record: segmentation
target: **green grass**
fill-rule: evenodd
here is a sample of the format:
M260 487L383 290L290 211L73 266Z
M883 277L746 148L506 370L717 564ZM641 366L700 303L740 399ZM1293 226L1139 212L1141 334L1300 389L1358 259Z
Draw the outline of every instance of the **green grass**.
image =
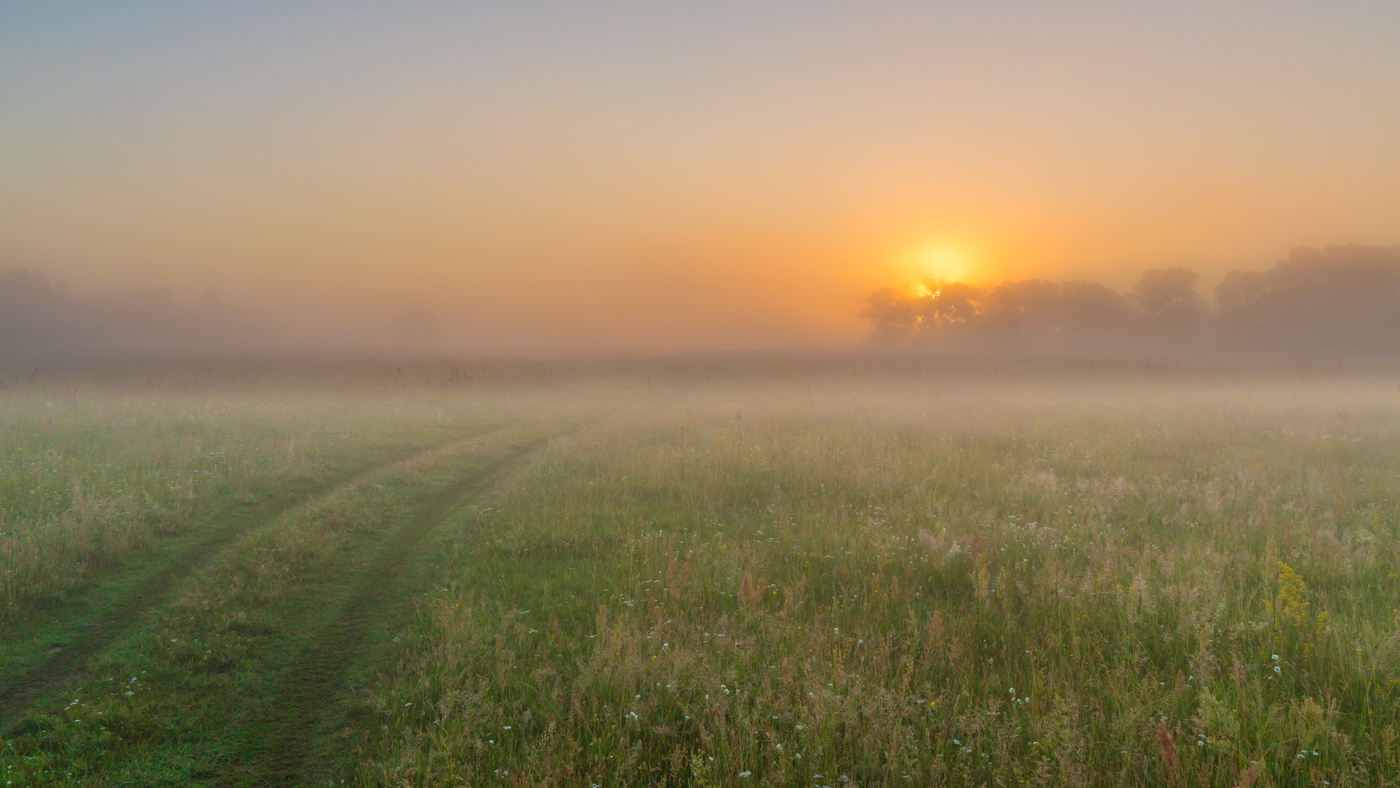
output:
M1400 751L1400 399L1387 378L1039 373L854 379L834 374L649 384L622 378L474 399L420 395L247 398L209 415L203 429L233 445L299 429L307 462L290 470L249 458L198 502L179 530L126 540L99 561L77 549L52 559L80 568L78 581L37 580L13 595L0 686L0 778L13 784L718 785L1396 785ZM145 447L150 466L189 472L158 437L182 424L167 406L116 400L46 439L74 448L63 473L86 479L105 452L93 429ZM5 445L33 439L45 411L36 400L10 402ZM73 496L27 509L26 522L66 523Z

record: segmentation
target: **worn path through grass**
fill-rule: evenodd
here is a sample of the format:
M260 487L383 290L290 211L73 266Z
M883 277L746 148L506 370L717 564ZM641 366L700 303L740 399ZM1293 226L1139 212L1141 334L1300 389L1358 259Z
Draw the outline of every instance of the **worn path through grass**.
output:
M6 641L0 661L0 730L37 699L81 675L87 663L106 646L149 623L149 612L165 606L181 580L189 577L241 535L274 521L278 516L338 489L355 486L412 457L436 451L463 437L454 438L375 458L320 480L305 479L267 491L252 505L235 499L198 524L94 578L63 598L39 603L7 622Z
M547 441L543 436L524 444L511 445L506 453L491 460L423 500L421 512L382 535L351 583L332 590L340 597L329 606L337 611L309 635L269 697L267 712L249 731L240 755L241 768L249 770L257 782L298 785L330 779L340 765L334 762L334 748L316 747L318 742L335 741L336 730L353 716L344 706L354 704L354 697L346 697L347 680L372 649L374 638L398 627L417 583L404 574L421 575L407 564L416 552L421 562L426 560L419 548L434 529L442 527L452 512L483 492Z
M222 538L222 547L181 581L171 580L157 608L150 608L147 624L126 631L88 657L90 667L62 698L43 692L14 716L0 742L0 766L31 784L75 782L98 785L175 784L252 785L323 783L343 768L351 739L341 735L361 700L356 689L376 673L383 645L391 641L429 579L443 533L452 531L455 511L492 489L567 424L558 418L515 423L384 466L312 499L270 525Z

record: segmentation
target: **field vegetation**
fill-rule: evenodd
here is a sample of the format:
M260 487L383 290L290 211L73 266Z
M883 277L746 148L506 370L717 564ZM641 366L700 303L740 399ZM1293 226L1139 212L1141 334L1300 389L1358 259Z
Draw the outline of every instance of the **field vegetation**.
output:
M5 522L5 540L0 543L0 605L12 606L22 599L66 590L83 579L91 569L112 564L155 539L182 531L223 504L254 505L265 496L310 488L348 470L461 432L483 415L414 401L354 400L290 394L251 398L211 397L205 395L125 396L64 390L61 394L33 390L7 394L0 402L4 429L0 479L0 521Z
M63 402L31 389L4 393L3 516L6 604L0 623L0 778L12 784L717 785L1395 785L1400 766L1400 396L1394 375L1373 370L959 368L695 369L676 366L451 389L263 389L214 397L85 390Z

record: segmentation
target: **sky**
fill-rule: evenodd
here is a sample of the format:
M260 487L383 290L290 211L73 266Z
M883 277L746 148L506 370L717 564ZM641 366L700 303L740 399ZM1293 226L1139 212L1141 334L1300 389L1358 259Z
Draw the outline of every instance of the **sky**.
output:
M83 292L160 285L191 299L206 291L307 326L386 326L404 309L433 314L444 346L487 352L609 352L833 347L858 341L869 329L859 314L873 289L933 276L989 285L1008 278L1093 279L1126 290L1145 268L1180 264L1200 270L1207 290L1227 269L1264 269L1297 245L1400 243L1400 2L1250 2L707 3L0 2L0 268L35 267Z

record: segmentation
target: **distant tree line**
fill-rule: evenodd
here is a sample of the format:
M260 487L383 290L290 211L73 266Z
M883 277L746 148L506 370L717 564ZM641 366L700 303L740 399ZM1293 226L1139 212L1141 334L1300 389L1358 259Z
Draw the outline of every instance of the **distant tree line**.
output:
M180 302L166 289L139 289L80 297L36 269L14 268L0 272L0 351L91 350L192 350L246 342L253 334L252 320L239 310L227 305L212 291L192 302Z
M1230 271L1216 287L1214 308L1198 290L1199 274L1180 266L1147 270L1127 294L1094 282L1027 279L984 288L957 282L924 281L916 292L887 287L873 294L864 315L874 326L872 342L885 345L932 346L949 349L1154 350L1189 352L1376 353L1400 352L1400 247L1341 246L1296 249L1272 268L1261 272Z

